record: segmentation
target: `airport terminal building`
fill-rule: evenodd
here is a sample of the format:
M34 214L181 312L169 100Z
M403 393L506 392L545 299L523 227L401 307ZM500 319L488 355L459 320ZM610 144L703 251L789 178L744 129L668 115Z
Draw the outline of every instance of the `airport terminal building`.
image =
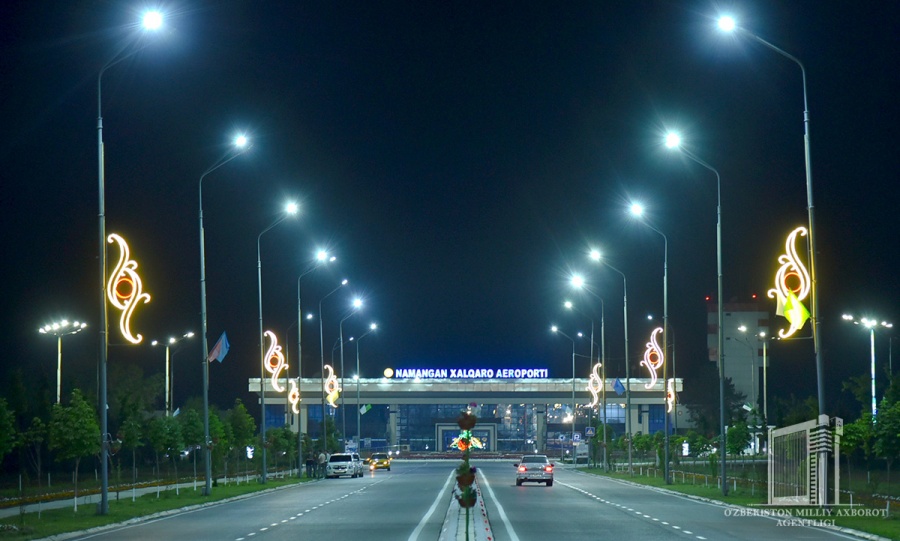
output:
M474 434L486 450L540 452L571 447L584 437L585 429L596 419L606 421L619 435L625 432L626 416L630 415L633 433L654 433L665 429L666 394L662 380L611 378L550 378L547 369L435 369L385 369L385 377L336 380L342 390L333 407L327 403L322 378L303 378L300 382L299 414L294 416L285 392L276 392L270 377L264 380L266 424L268 428L289 425L295 431L300 430L315 439L321 435L323 411L333 420L335 428L349 446L357 444L362 452L386 449L400 449L414 451L446 451L460 432L455 420L461 410L469 409L479 418ZM260 378L250 378L249 391L260 395ZM677 424L678 407L670 413L670 429ZM681 378L673 380L675 393L681 392L683 383ZM290 387L282 377L279 387Z

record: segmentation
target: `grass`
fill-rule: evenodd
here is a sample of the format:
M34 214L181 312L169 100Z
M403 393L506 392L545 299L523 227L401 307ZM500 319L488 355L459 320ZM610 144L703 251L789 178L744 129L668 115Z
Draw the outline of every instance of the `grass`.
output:
M145 494L132 502L129 492L122 492L118 501L114 492L110 492L109 513L103 516L95 514L96 504L81 505L77 513L70 507L43 511L39 519L37 513L32 512L0 520L0 540L23 540L38 539L63 533L83 530L123 522L132 519L180 508L223 500L234 497L261 491L296 484L308 479L285 478L279 479L270 478L265 485L254 483L220 485L213 488L211 497L202 496L202 490L182 489L179 496L172 490L162 491L157 499L156 493Z
M651 474L637 475L632 476L625 473L608 473L598 468L579 468L584 472L633 482L644 485L663 488L684 494L702 497L738 506L753 507L766 503L767 495L758 490L739 485L736 490L729 486L728 496L723 496L721 489L714 482L707 486L702 480L693 485L689 476L686 483L682 483L680 476L673 475L673 484L667 486L658 470L651 470ZM835 525L878 535L890 539L900 539L900 518L893 516L879 517L834 516L828 518L834 520ZM853 509L872 509L854 505ZM877 509L883 512L883 507ZM778 509L790 509L786 507Z

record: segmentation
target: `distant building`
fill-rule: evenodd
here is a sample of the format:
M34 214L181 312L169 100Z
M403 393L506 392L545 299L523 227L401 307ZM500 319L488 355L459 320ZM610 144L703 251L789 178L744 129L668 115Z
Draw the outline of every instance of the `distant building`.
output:
M762 412L763 372L763 342L759 335L762 331L770 339L769 322L769 313L762 303L754 301L742 303L724 303L723 308L723 348L724 376L732 380L736 391L746 395L746 403ZM718 332L718 305L711 302L708 306L708 341L709 361L717 362Z

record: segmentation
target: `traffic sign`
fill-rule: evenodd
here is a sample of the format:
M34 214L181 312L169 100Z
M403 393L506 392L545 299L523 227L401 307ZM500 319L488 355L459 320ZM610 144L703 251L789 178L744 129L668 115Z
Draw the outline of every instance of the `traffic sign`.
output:
M581 440L581 434L577 432L576 431L573 435L573 441L578 442Z
M565 441L566 439L566 435L561 433L560 435L559 433L558 440L561 441Z
M596 428L594 427L586 427L585 430L585 437L592 437L596 435Z

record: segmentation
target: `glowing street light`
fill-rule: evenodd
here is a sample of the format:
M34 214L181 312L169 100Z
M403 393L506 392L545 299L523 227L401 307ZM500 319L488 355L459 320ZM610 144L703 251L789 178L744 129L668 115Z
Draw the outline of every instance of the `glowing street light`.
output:
M165 342L165 353L166 357L165 372L165 410L167 418L172 415L173 387L173 382L174 378L171 369L171 350L175 345L183 340L194 336L194 332L187 332L179 338L171 337ZM151 343L153 347L161 344L161 342L154 339Z
M804 109L803 113L804 135L804 160L806 175L807 207L808 211L808 246L811 287L810 298L813 342L816 361L819 415L825 415L824 366L821 345L821 335L819 327L819 312L818 291L816 277L816 259L817 255L813 195L813 182L811 169L810 146L810 119L807 95L807 87L805 67L799 59L766 40L739 26L734 18L726 15L719 18L718 25L721 30L750 38L796 64L800 68L801 74ZM827 464L824 450L819 458L823 466L819 473L822 480L827 479Z
M619 270L611 265L603 259L599 250L595 249L591 249L588 254L590 259L604 265L619 274L623 280L623 305L625 370L626 384L625 388L626 398L626 432L628 440L629 474L633 476L633 436L631 430L631 411L630 378L630 360L628 356L628 343L627 290L627 281L625 275Z
M571 440L574 446L575 437L574 439L575 429L575 413L576 409L575 396L575 382L574 384L575 376L575 340L563 332L555 325L551 326L551 331L564 337L572 342L572 376L573 380L572 391L572 415ZM575 458L573 453L573 464Z
M62 337L66 335L76 334L86 328L86 323L77 321L71 322L65 319L48 324L38 329L38 333L51 335L57 337L58 347L57 370L57 403L61 402L61 377L62 355Z
M667 346L668 334L668 295L667 291L668 245L668 239L666 235L648 221L644 214L644 207L639 203L633 203L630 208L631 214L637 218L651 230L663 237L664 243L664 268L663 285L664 307L663 346L662 347L663 354L662 375L665 389L667 389L669 384L668 377L668 350ZM666 410L664 417L664 478L666 484L671 484L669 468L669 414ZM664 407L668 411L668 395L664 391Z
M288 202L281 217L280 217L260 233L257 240L258 270L258 292L259 314L259 336L261 367L260 384L261 406L261 427L262 451L261 484L267 483L266 428L265 377L264 373L266 364L265 345L263 326L262 305L261 262L261 258L260 243L262 235L275 227L290 216L295 216L298 212L299 208L297 204L293 202Z
M354 376L356 381L356 398L357 420L357 435L356 439L357 447L358 452L360 447L361 427L361 413L359 379L361 376L360 368L359 343L364 337L378 329L378 324L372 322L369 327L369 330L362 334L356 341L356 375Z
M605 332L605 300L585 284L582 277L578 275L574 275L572 281L572 285L590 294L600 301L601 307L601 324L600 328L601 334L599 362L602 373L600 375L601 383L600 390L602 394L603 412L602 417L603 429L603 433L602 437L604 458L603 459L603 470L607 469L608 462L607 453L607 436L606 432L607 418L606 385ZM593 383L589 383L588 389L594 396L593 402L596 403L597 399L596 390L593 386ZM593 380L596 369L596 364L590 378ZM580 279L574 280L576 276Z
M343 390L344 386L344 345L342 328L343 322L350 318L361 309L363 303L360 298L354 298L351 304L352 307L350 312L347 316L340 320L339 326L340 348L341 375L340 380L340 385ZM340 397L342 422L342 435L346 444L346 410L344 407L344 396L342 392Z
M144 45L133 43L120 50L100 69L97 79L97 135L99 218L98 235L99 245L99 296L100 322L99 326L100 340L99 373L99 400L101 444L100 448L101 476L101 495L97 514L108 515L108 470L109 454L107 396L108 327L106 297L107 265L107 239L105 217L105 159L103 139L102 104L102 77L108 69L143 49ZM159 12L144 14L143 23L145 29L155 31L161 29L163 18Z
M239 134L234 138L232 147L200 176L198 184L199 216L201 315L201 331L203 378L203 398L205 482L204 495L210 495L212 486L211 473L211 451L209 429L209 362L209 350L207 338L208 331L205 253L205 232L203 218L203 207L202 188L204 178L211 173L242 154L250 148L250 142L244 134Z
M327 452L327 442L326 405L326 394L325 390L329 380L325 375L324 350L323 328L322 305L323 301L349 283L348 279L343 279L340 284L320 299L319 304L320 348L321 366L322 388L322 399L321 403L322 409L322 451Z
M723 347L724 343L723 331L724 319L723 302L722 239L721 186L721 178L719 172L713 167L682 146L682 141L680 135L674 132L670 132L665 137L664 143L667 148L679 150L682 154L715 174L717 181L717 278L717 360L719 374L720 408L720 437L721 473L722 479L726 479L726 442L724 392L725 386ZM728 494L727 483L723 482L722 487L723 496Z
M875 329L879 327L884 328L892 328L893 324L886 321L881 321L871 318L863 317L858 320L852 314L843 314L842 319L857 325L861 325L870 331L870 364L871 386L871 408L873 419L875 419L877 412L876 385L875 380L876 376L875 367Z

